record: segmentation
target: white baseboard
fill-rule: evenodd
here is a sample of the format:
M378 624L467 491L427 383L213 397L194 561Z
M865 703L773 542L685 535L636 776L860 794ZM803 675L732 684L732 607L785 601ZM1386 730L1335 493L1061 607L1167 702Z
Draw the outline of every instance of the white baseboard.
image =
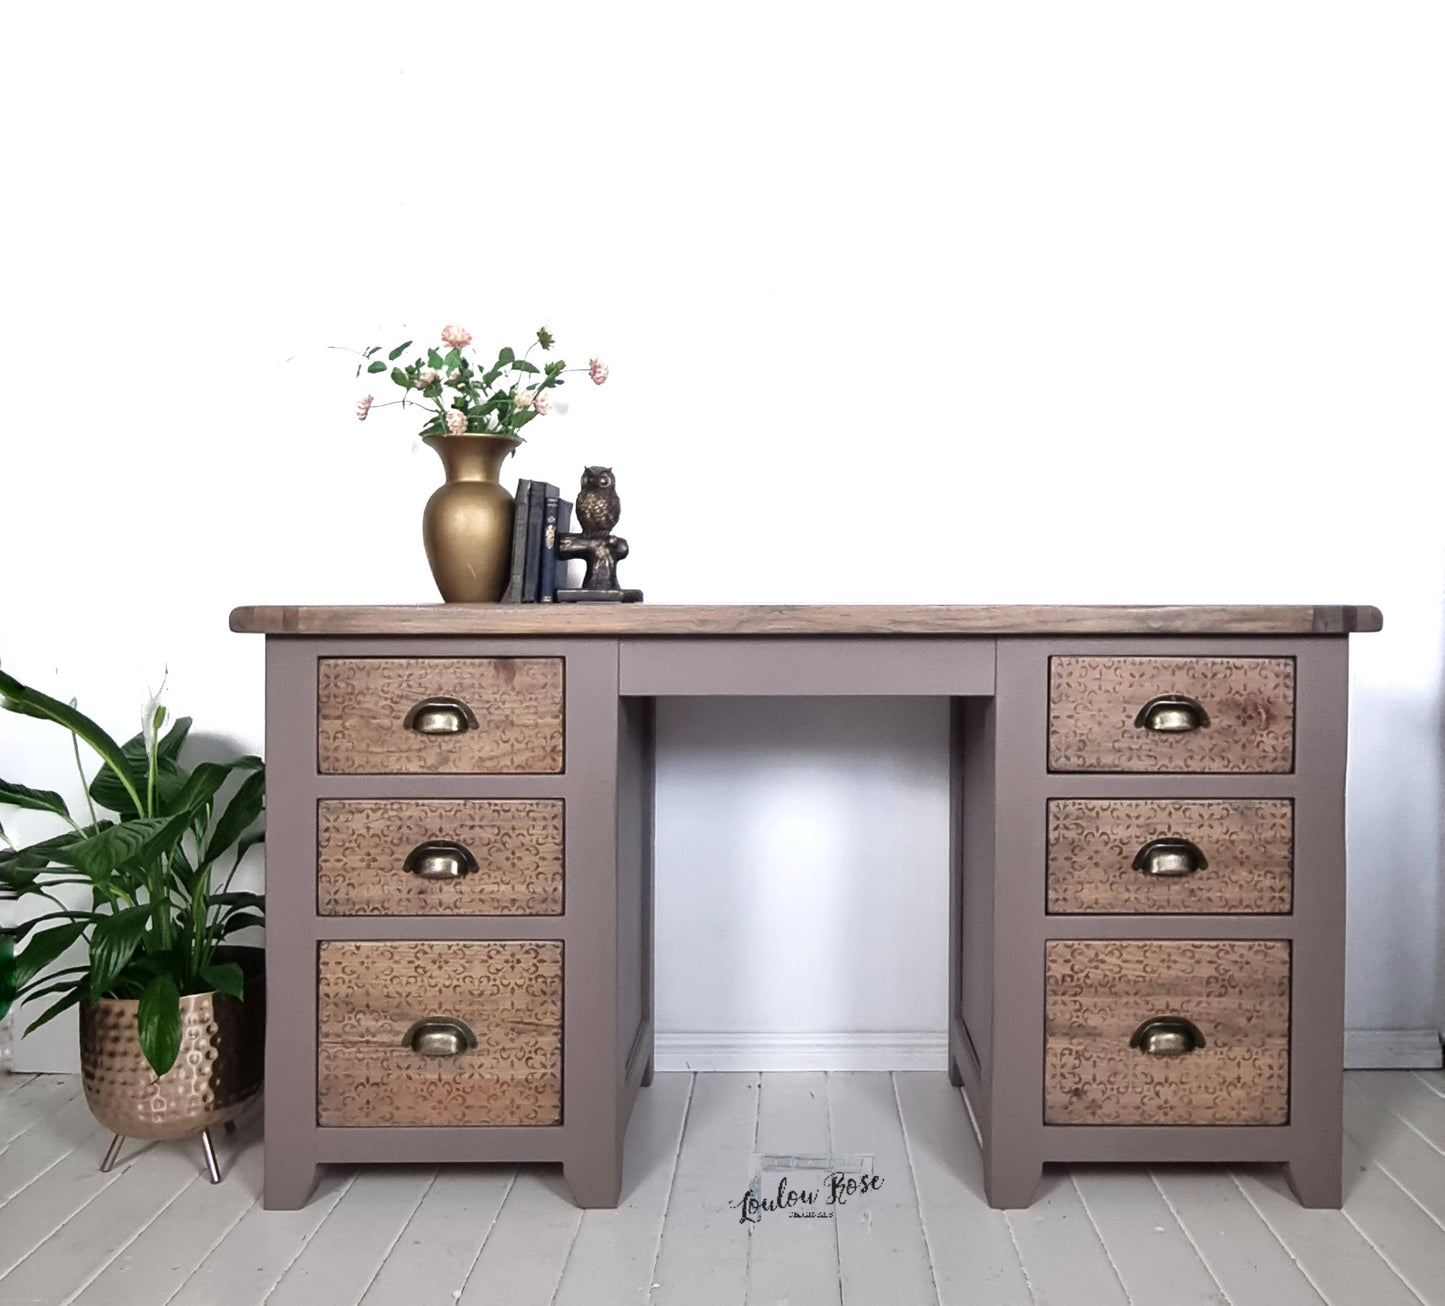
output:
M656 1034L655 1068L664 1071L835 1071L946 1070L948 1038L943 1031L876 1033L849 1032L807 1033L673 1031ZM1345 1037L1345 1069L1437 1069L1442 1067L1441 1035L1430 1029L1348 1030Z
M1430 1029L1366 1030L1347 1030L1345 1034L1345 1068L1350 1069L1438 1069L1442 1067L1442 1046L1440 1032Z
M733 1071L812 1071L947 1070L947 1036L944 1031L887 1033L846 1032L830 1033L802 1033L675 1031L656 1034L655 1063L656 1070Z

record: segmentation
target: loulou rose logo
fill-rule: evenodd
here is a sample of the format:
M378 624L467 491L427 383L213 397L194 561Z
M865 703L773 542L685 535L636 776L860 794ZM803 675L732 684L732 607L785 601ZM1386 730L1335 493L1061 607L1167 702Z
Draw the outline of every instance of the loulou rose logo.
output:
M738 1211L740 1224L758 1224L766 1214L783 1214L792 1219L831 1219L854 1198L865 1202L868 1195L881 1189L885 1177L872 1173L872 1156L830 1157L760 1156L754 1158L752 1182L740 1197L727 1204Z

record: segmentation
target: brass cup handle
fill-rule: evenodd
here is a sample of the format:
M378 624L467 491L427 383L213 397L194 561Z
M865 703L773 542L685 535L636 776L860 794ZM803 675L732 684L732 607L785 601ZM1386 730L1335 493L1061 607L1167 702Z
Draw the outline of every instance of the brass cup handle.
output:
M476 1047L477 1039L470 1027L463 1021L450 1017L432 1017L416 1021L404 1035L403 1044L419 1055L429 1057L454 1057Z
M1205 1039L1197 1027L1188 1019L1176 1016L1150 1018L1140 1025L1131 1037L1129 1046L1154 1057L1167 1058L1182 1056L1205 1046Z
M1201 850L1189 840L1180 838L1160 838L1151 841L1142 846L1133 859L1132 868L1148 875L1163 878L1183 877L1208 868L1208 862Z
M1141 708L1134 721L1134 726L1156 733L1188 733L1208 726L1210 722L1206 711L1198 701L1185 695L1162 695L1152 699Z
M408 712L403 723L405 728L423 735L454 735L478 728L478 720L469 706L459 699L445 696L437 696L424 699L413 706Z
M413 849L407 856L403 864L403 871L425 879L456 879L475 872L479 869L476 857L464 846L455 842L438 840L424 842Z

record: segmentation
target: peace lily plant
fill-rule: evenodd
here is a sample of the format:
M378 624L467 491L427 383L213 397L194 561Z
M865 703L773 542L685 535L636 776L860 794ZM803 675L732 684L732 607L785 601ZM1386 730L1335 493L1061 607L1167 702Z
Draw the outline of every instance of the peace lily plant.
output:
M521 356L511 347L501 348L492 364L482 363L471 348L473 337L466 328L448 324L440 333L441 347L432 346L409 363L399 362L415 342L408 340L387 352L384 360L376 357L384 347L377 345L360 352L357 376L389 373L391 381L403 391L402 398L378 405L369 393L356 404L357 418L364 421L373 407L414 405L431 414L419 435L497 434L521 437L522 427L551 410L552 391L564 384L563 373L584 371L597 386L605 383L610 369L599 358L590 359L587 369L568 369L563 359L546 361L540 366L529 358L534 348L548 354L556 341L548 327L541 327Z
M145 1059L159 1076L175 1064L181 1042L181 996L214 991L244 997L243 967L217 953L224 939L245 926L262 924L263 896L229 889L244 854L264 837L257 827L264 805L264 772L260 758L246 755L187 768L179 759L192 719L180 717L167 727L168 711L153 696L144 709L141 731L122 745L72 704L61 703L0 671L0 705L11 712L53 722L68 731L83 784L80 743L87 745L102 763L85 788L85 812L74 815L60 794L0 779L0 806L47 813L64 827L58 834L19 848L0 830L0 898L43 898L50 909L7 932L13 957L0 977L0 1016L16 998L57 998L26 1030L27 1034L84 999L138 999L138 1035ZM89 953L84 963L46 972L72 945L83 940ZM70 907L60 891L78 889L89 904ZM233 776L240 779L226 800L219 796Z

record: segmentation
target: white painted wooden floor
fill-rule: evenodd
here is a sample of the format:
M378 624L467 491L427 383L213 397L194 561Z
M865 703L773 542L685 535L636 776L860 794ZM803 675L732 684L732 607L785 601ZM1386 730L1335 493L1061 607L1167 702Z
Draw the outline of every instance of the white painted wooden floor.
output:
M130 1144L111 1175L97 1171L108 1137L90 1118L73 1076L0 1077L0 1303L51 1306L453 1306L599 1306L649 1302L661 1306L930 1306L1232 1303L1236 1306L1445 1304L1445 1072L1348 1074L1346 1203L1343 1213L1300 1210L1273 1167L1051 1168L1032 1209L1002 1214L982 1204L978 1151L943 1073L662 1074L640 1097L628 1140L624 1203L617 1211L577 1211L555 1167L332 1167L305 1211L261 1210L259 1120L221 1143L227 1176L218 1188L204 1182L198 1144ZM836 1220L764 1218L745 1227L729 1204L743 1192L752 1153L871 1153L884 1183L866 1214L847 1209Z

